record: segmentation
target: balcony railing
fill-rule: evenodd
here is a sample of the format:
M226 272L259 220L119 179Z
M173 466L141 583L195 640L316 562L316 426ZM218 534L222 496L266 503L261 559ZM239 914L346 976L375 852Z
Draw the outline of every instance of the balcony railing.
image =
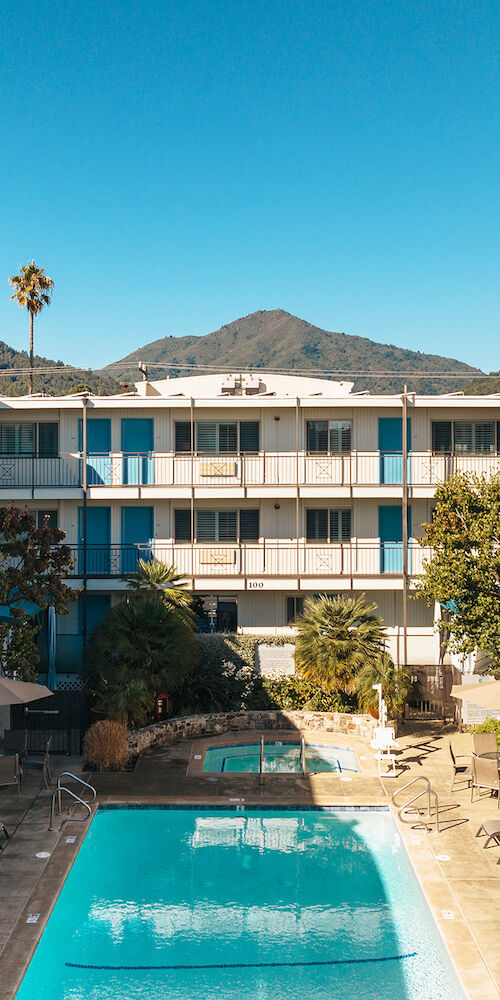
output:
M174 563L178 572L188 577L280 578L363 577L375 577L379 575L401 576L403 572L403 543L381 543L368 545L364 543L324 544L264 542L260 545L216 544L209 546L204 545L174 544L156 541L148 545L88 545L86 550L81 546L72 547L73 568L70 575L80 577L84 575L91 577L123 577L135 572L139 558L148 559L155 558L169 564ZM430 551L413 542L408 546L408 567L410 575L418 575L422 572L424 560L430 557Z
M21 487L82 487L85 472L88 487L154 486L159 487L206 487L215 489L241 487L309 486L314 487L388 486L401 484L403 470L402 453L354 452L343 455L314 455L303 453L265 452L253 455L214 455L155 453L127 455L116 453L89 456L84 464L79 454L63 454L52 458L0 457L0 490ZM433 454L429 452L412 452L408 457L408 484L417 487L434 487L459 471L490 475L500 470L500 454Z

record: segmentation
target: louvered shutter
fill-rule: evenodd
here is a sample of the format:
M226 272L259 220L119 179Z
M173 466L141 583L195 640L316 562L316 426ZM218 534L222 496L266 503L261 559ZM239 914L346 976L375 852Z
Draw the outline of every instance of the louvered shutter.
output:
M351 427L350 423L343 421L334 421L330 423L329 435L330 441L330 451L334 454L338 454L351 451Z
M452 449L452 429L451 421L432 421L432 449L434 453L451 453Z
M224 453L236 453L237 449L237 427L236 423L231 423L229 424L219 424L218 431L219 440L218 445L219 452Z
M242 509L240 512L240 541L259 541L259 509Z
M174 530L175 534L175 541L178 542L191 541L191 513L189 509L176 509L174 514L175 526Z
M217 425L214 423L197 423L197 452L216 453L217 449Z
M325 509L308 509L306 513L306 536L308 541L327 541L328 537L328 511Z
M35 452L35 423L21 423L17 425L18 431L18 438L16 450L17 454L22 455L33 455Z
M175 422L175 451L179 453L187 452L191 452L191 426L190 422L183 422Z
M53 457L58 455L58 432L59 428L57 423L40 423L38 434L39 438L38 445L40 457Z
M217 540L216 529L216 511L197 511L196 518L196 538L197 542L213 542Z
M455 452L472 452L473 448L473 425L469 422L454 422L454 436Z
M475 433L474 450L480 452L490 452L494 451L494 422L482 422L475 424Z
M258 453L260 448L259 433L259 422L255 421L240 421L240 451L248 453Z
M307 421L307 448L310 453L326 453L328 450L328 421Z
M351 509L341 511L341 542L349 542L351 539Z
M237 511L218 511L218 541L223 542L236 542L237 538Z

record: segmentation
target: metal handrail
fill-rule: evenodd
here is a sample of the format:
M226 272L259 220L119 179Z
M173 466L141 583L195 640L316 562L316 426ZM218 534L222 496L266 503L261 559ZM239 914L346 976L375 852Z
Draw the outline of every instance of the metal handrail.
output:
M307 772L306 766L305 745L305 741L303 736L301 739L301 744L300 757L302 772L303 776L306 776Z
M259 778L261 784L262 782L263 769L264 753L264 737L265 736L261 735L260 747L259 762Z
M411 806L419 799L423 796L427 796L427 817L430 822L431 816L431 796L434 800L435 810L435 822L436 832L439 833L439 819L438 798L437 794L432 788L429 779L423 775L419 775L394 792L391 798L393 805L397 806L396 797L403 791L420 781L424 781L427 787L398 808L398 817L402 823L408 823L413 821L405 819L403 815L406 809Z
M97 793L95 788L91 785L71 772L64 772L58 776L56 788L53 793L51 800L51 806L49 830L54 830L55 810L56 800L57 802L57 812L59 816L62 811L61 797L63 792L67 793L70 797L83 806L87 811L87 816L83 817L76 817L69 816L60 824L60 830L65 823L70 821L77 822L84 822L90 818L92 813L90 806L95 800ZM89 789L91 793L90 799L85 799L78 795L65 785L60 784L63 777L68 777L83 787Z

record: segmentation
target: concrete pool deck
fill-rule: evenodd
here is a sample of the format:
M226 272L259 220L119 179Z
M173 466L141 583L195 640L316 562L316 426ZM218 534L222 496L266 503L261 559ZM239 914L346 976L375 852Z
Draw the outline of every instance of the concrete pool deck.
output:
M500 997L500 848L493 846L485 851L475 833L483 819L500 819L496 798L481 795L470 805L470 792L464 783L450 794L451 768L449 745L451 737L455 753L472 753L472 737L438 723L407 725L398 736L399 747L397 776L379 777L373 751L363 740L337 733L304 733L306 740L354 748L363 771L345 782L336 774L293 775L265 774L261 782L256 774L213 775L202 772L195 758L208 746L260 740L261 733L232 733L202 740L187 740L143 753L133 771L92 775L101 805L197 804L235 806L390 806L418 877L470 1000L492 1000ZM28 804L28 788L21 822L0 858L1 913L0 922L0 1000L11 1000L85 834L88 824L69 823L61 832L47 833L50 793L40 791ZM390 801L392 793L417 775L427 775L439 796L441 833L400 823ZM16 797L4 791L0 796L0 817L9 828L5 805ZM298 733L272 731L268 735L269 742L297 738ZM50 858L42 861L34 856L41 851L51 852ZM25 922L32 913L40 914L35 924ZM67 757L59 770L70 770ZM66 839L75 836L75 842L68 844Z

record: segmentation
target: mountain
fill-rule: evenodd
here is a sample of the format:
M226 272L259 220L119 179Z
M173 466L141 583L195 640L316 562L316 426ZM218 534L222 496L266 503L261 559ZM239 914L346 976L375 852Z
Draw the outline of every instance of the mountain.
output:
M281 309L256 312L223 326L218 330L203 336L165 337L147 344L104 370L101 374L112 374L114 378L133 381L136 377L138 361L146 361L151 365L149 379L188 373L180 365L222 366L232 371L265 368L273 370L311 372L319 369L331 372L343 371L345 379L351 378L350 373L386 371L393 373L392 377L369 378L353 374L354 391L390 392L401 391L406 372L430 373L424 378L407 379L409 388L422 393L439 393L458 390L467 387L467 380L460 378L460 373L483 375L478 369L456 360L382 344L357 336L324 330ZM449 378L435 378L434 373L451 371L457 374Z
M34 357L34 393L43 392L49 395L65 395L80 391L86 388L98 395L113 394L121 391L120 384L111 375L94 373L83 370L76 370L60 361L55 361L38 356ZM0 340L0 394L8 396L28 394L28 373L7 375L3 372L10 370L28 369L29 359L27 352L15 350ZM43 372L43 369L56 367L62 370L55 372ZM36 369L42 369L38 374Z

